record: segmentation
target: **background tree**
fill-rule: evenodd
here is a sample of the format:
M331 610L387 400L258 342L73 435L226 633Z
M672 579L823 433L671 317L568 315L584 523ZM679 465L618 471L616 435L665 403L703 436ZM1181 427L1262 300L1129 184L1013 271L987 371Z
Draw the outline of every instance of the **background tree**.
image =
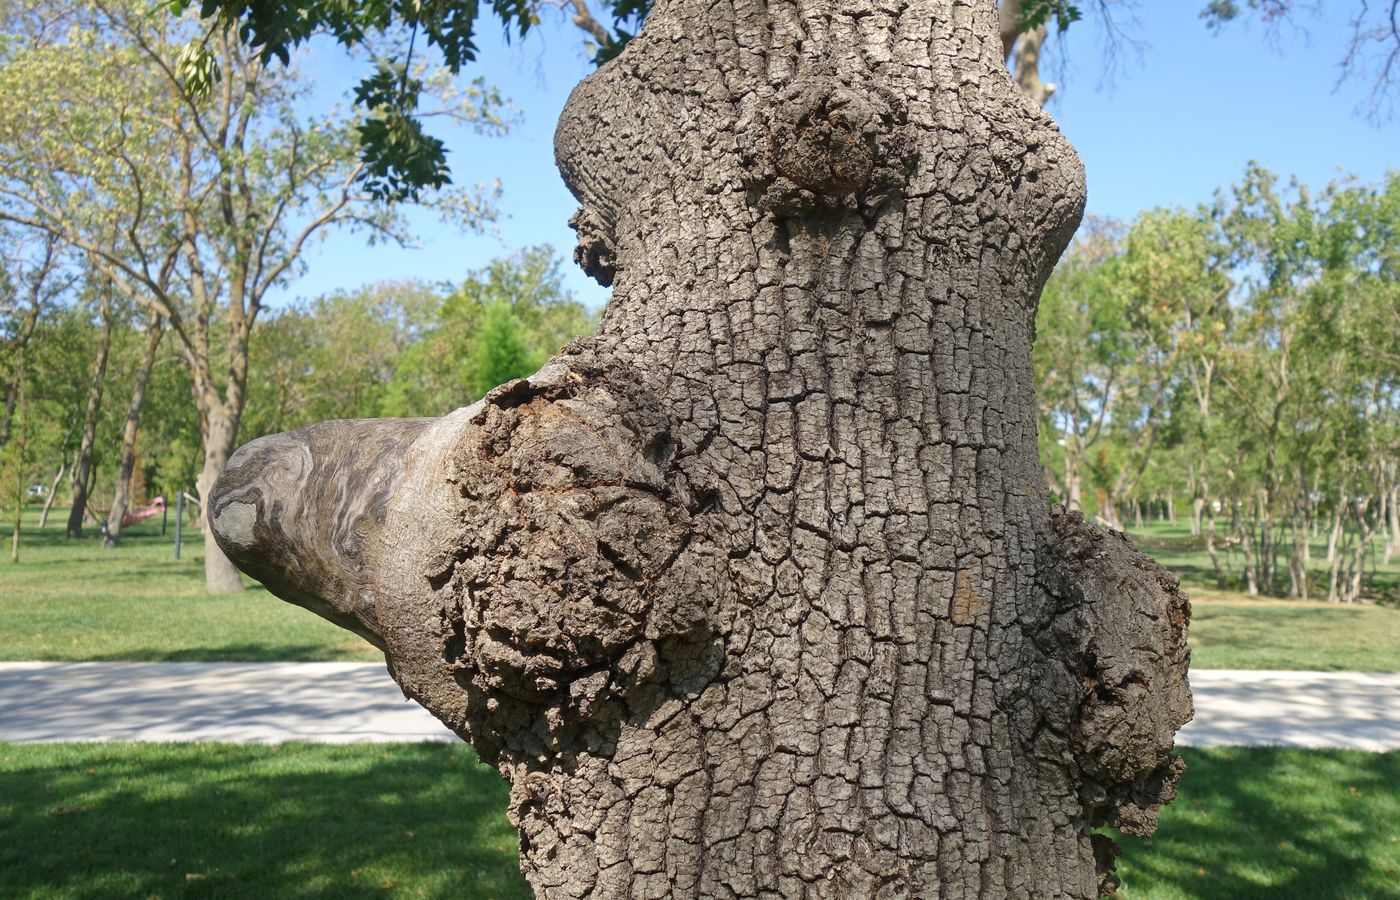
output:
M501 258L469 274L456 286L406 282L385 282L279 310L260 330L254 349L243 434L252 436L280 431L330 418L441 415L473 401L500 382L532 371L568 341L593 333L595 317L562 286L557 255L551 247L535 247ZM482 333L493 305L502 307L488 335Z
M156 363L164 331L159 313L151 312L147 317L144 348L137 364L122 429L121 447L112 503L107 516L103 535L105 547L117 547L131 497L131 483L137 460L137 441L140 431L141 416L152 372Z
M483 396L494 387L531 374L539 363L532 365L530 355L520 335L521 325L505 301L498 301L487 306L475 334L469 379L474 395Z
M371 124L304 113L310 83L293 69L270 70L236 40L226 25L152 15L143 3L97 0L73 5L61 19L35 19L22 8L6 7L11 40L0 73L10 113L0 115L0 147L5 171L0 183L0 218L60 237L85 253L126 298L162 316L191 373L204 457L196 485L205 500L236 441L245 399L251 334L269 291L294 271L309 239L329 228L351 224L388 237L403 237L401 224L356 159L356 133ZM495 94L475 87L455 94L443 86L448 113L489 130L500 127ZM213 591L241 590L238 575L205 530L206 584ZM478 223L486 211L475 193L437 194L434 203L466 226Z
M1036 357L1042 420L1041 441L1051 490L1066 497L1063 461L1091 423L1101 465L1085 466L1084 506L1113 524L1125 508L1165 497L1167 516L1177 499L1192 503L1194 532L1212 557L1218 586L1306 598L1322 583L1334 601L1384 597L1385 586L1368 575L1368 561L1393 540L1396 385L1396 175L1375 187L1341 182L1315 193L1251 165L1241 182L1205 208L1144 213L1128 230L1126 239L1091 259L1086 238L1049 281L1039 315ZM1132 410L1133 381L1150 371L1152 404ZM1326 569L1316 572L1310 542L1321 533L1327 537ZM1107 305L1119 311L1105 316L1112 327L1094 327L1086 311ZM1108 395L1109 371L1119 393ZM1217 530L1217 513L1229 523ZM1162 439L1143 441L1149 430Z
M107 370L112 342L114 309L114 289L109 279L89 276L86 286L93 296L98 327L87 384L86 404L83 409L75 459L70 471L70 482L72 501L65 533L69 539L82 538L84 519L92 514L88 504L93 480L95 476L94 460L97 438L97 430L107 379Z

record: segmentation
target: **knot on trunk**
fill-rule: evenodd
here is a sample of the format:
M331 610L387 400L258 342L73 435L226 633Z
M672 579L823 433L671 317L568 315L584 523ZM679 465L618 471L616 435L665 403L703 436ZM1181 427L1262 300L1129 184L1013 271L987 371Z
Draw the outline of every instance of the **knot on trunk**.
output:
M1108 825L1144 838L1156 830L1161 806L1172 801L1185 763L1172 753L1176 731L1194 714L1187 676L1190 654L1186 636L1191 607L1176 578L1136 548L1122 532L1094 529L1079 513L1053 512L1041 582L1057 606L1039 636L1041 647L1065 664L1078 681L1080 699L1071 734L1071 747L1082 778L1080 793L1090 827ZM1105 885L1114 882L1111 871L1104 871Z
M641 684L663 676L668 643L701 641L710 631L709 605L724 558L705 549L696 518L702 505L680 472L668 415L630 372L582 356L555 362L536 375L501 386L488 394L450 464L461 503L457 516L462 528L429 563L425 575L444 600L439 631L442 656L457 683L475 696L469 716L473 736L532 754L562 749L580 726L622 713L617 704Z
M578 209L567 224L577 232L577 242L573 255L574 260L586 274L596 280L602 287L610 287L614 281L617 263L615 246L611 228L596 212L585 206Z
M903 104L893 93L871 83L852 84L845 80L823 75L802 77L774 98L766 128L766 139L755 142L759 152L745 159L750 189L758 195L760 206L779 215L797 215L805 212L874 211L906 180L916 157Z

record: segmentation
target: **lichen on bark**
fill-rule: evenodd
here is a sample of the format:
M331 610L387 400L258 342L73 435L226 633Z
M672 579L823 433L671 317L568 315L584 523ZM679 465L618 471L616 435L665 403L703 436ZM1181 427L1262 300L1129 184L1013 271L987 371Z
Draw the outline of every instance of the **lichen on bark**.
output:
M1036 299L1084 209L1083 171L1068 141L1007 77L992 0L701 3L663 0L626 51L575 89L555 135L559 168L580 202L578 260L615 289L596 337L567 347L540 372L436 421L335 423L257 441L234 456L212 506L214 529L230 556L282 595L373 637L402 688L466 739L509 779L524 872L540 897L1092 897L1111 884L1115 848L1098 826L1148 833L1180 774L1171 739L1189 713L1184 601L1174 581L1121 538L1049 509L1040 478L1030 351Z

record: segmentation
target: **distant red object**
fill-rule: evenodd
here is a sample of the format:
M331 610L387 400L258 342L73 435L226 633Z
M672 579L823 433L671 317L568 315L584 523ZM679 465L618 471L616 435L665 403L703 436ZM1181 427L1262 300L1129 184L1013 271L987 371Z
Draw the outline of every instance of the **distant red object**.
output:
M166 504L164 496L159 496L146 506L130 510L123 516L122 525L128 526L154 516L165 510Z

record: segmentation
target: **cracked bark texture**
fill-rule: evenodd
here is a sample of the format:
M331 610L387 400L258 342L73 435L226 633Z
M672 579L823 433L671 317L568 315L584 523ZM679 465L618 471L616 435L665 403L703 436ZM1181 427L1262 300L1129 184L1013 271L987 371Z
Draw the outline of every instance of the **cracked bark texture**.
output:
M1189 717L1187 603L1175 581L1125 540L1048 507L1039 473L1030 347L1038 293L1079 220L1085 199L1081 163L1058 129L1008 78L992 0L809 3L661 0L627 51L576 87L555 135L559 167L580 202L578 261L615 290L596 338L567 347L542 370L440 420L332 422L250 443L232 457L211 504L213 531L228 556L280 594L368 637L384 649L394 679L508 777L523 870L539 897L1092 897L1112 887L1115 848L1096 826L1150 833L1181 772L1172 736Z

